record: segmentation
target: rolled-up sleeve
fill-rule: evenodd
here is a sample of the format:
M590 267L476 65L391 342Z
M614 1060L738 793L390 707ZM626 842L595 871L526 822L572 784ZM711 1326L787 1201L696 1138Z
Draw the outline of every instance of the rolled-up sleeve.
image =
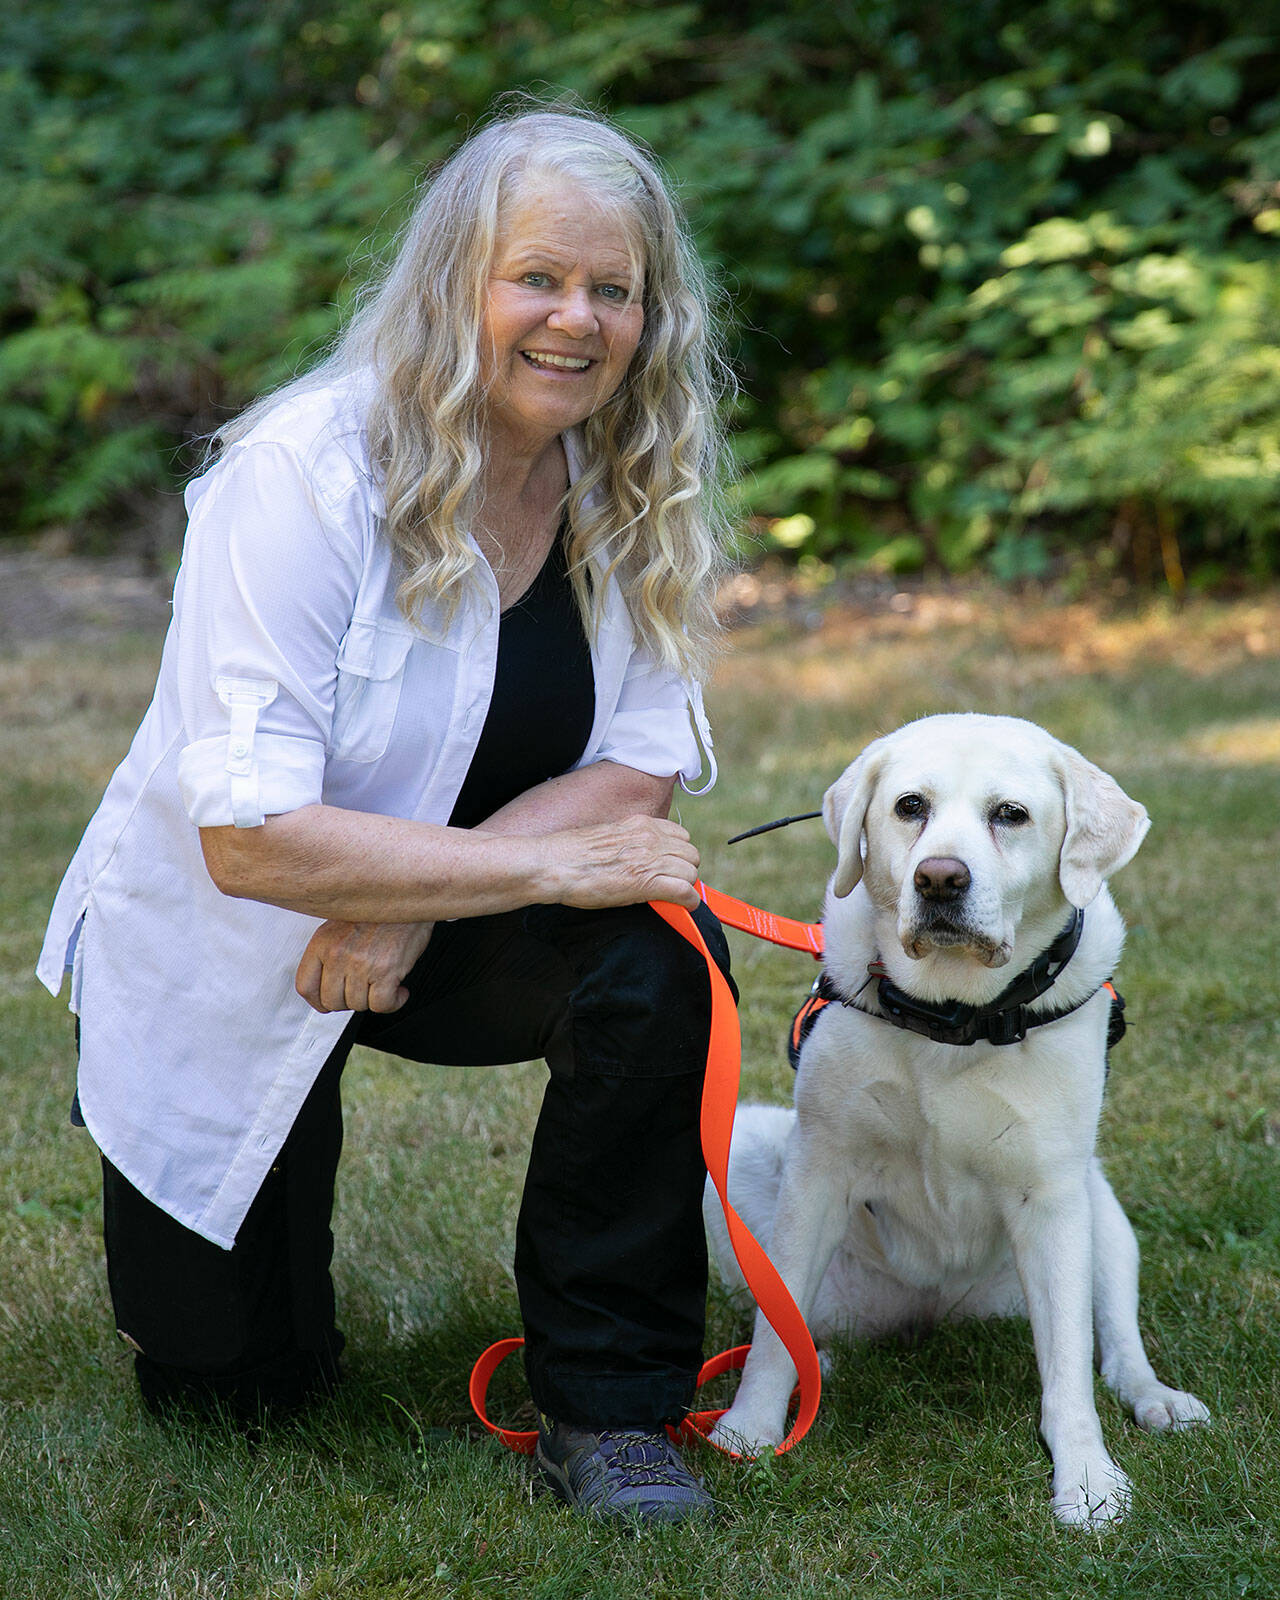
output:
M689 793L703 793L715 783L716 772L710 731L704 711L700 686L655 663L645 650L638 648L634 653L625 675L615 711L607 726L596 758L623 764L654 776L669 777L676 775ZM705 773L703 784L695 790L692 785Z
M179 780L186 810L196 826L260 826L267 817L320 801L332 723L338 650L351 618L362 566L359 528L347 526L309 477L296 451L284 444L262 441L233 446L226 457L188 490L189 525L175 598L179 697L187 740L179 759Z

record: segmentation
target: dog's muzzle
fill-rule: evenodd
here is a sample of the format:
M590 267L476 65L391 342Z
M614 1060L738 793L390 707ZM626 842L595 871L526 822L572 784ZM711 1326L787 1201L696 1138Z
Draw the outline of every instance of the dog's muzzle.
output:
M917 961L936 949L968 949L985 966L995 968L1008 961L1011 952L1007 942L973 925L964 914L965 903L972 885L970 869L964 861L950 857L931 857L919 862L913 873L914 900L912 914L901 930L901 943L906 954Z

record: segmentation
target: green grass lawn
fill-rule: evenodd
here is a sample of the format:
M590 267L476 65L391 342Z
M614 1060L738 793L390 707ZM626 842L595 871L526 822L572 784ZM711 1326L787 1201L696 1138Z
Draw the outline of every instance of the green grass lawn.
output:
M1280 601L1115 617L976 594L918 600L865 617L833 611L813 630L773 623L740 632L712 695L723 778L712 796L680 805L717 887L794 916L814 916L833 852L817 822L726 848L729 833L807 808L868 738L925 711L971 709L1031 716L1109 770L1154 816L1149 841L1112 887L1132 930L1121 976L1132 1029L1114 1057L1101 1149L1143 1246L1143 1327L1162 1378L1197 1392L1214 1412L1213 1428L1161 1439L1140 1434L1099 1387L1104 1433L1136 1489L1131 1518L1104 1536L1065 1532L1052 1523L1030 1331L1021 1323L948 1327L919 1346L839 1350L813 1433L790 1455L743 1467L699 1452L724 1514L711 1529L632 1536L577 1520L532 1491L528 1467L476 1432L465 1401L470 1362L489 1341L519 1328L510 1266L516 1200L543 1069L434 1070L361 1051L347 1070L347 1145L340 1177L336 1274L350 1379L338 1401L253 1443L219 1427L160 1427L141 1411L111 1319L100 1252L96 1157L86 1134L67 1125L73 1061L70 1017L30 977L48 904L66 860L145 704L159 640L123 639L105 651L42 645L0 661L0 1409L0 1596L36 1600L321 1596L737 1597L1280 1596L1280 1080L1276 916L1280 781ZM791 1092L782 1034L815 969L806 958L733 937L743 997L744 1093L782 1102ZM713 1290L710 1348L741 1340L749 1325ZM494 1409L520 1423L524 1403L515 1377L498 1384Z

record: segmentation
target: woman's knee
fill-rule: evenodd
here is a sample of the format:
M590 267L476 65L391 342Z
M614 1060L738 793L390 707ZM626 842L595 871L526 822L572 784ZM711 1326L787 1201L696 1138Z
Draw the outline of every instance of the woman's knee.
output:
M211 1372L161 1363L143 1354L135 1354L135 1373L143 1402L155 1416L166 1417L184 1410L206 1415L220 1414L238 1423L255 1423L268 1416L283 1417L335 1392L341 1378L339 1358L343 1344L342 1335L334 1329L330 1348L314 1350L288 1349L274 1358L237 1370Z
M297 1227L290 1227L286 1172L280 1163L269 1173L232 1251L223 1250L183 1226L147 1198L103 1158L104 1231L109 1285L118 1333L135 1354L135 1370L144 1401L156 1413L181 1405L222 1410L251 1421L264 1411L286 1411L335 1387L343 1339L333 1323L332 1289L328 1276L328 1215L316 1222L314 1248L297 1252Z

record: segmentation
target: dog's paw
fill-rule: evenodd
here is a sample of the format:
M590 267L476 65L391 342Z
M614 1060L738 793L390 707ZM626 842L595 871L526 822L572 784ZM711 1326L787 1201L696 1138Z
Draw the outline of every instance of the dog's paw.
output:
M1065 1526L1099 1531L1122 1519L1130 1508L1131 1488L1129 1479L1105 1454L1082 1469L1060 1473L1055 1471L1052 1507L1055 1518Z
M1158 1384L1136 1397L1133 1408L1135 1421L1139 1427L1147 1431L1165 1431L1210 1423L1210 1413L1200 1400L1192 1394Z
M708 1436L712 1443L722 1449L736 1455L753 1458L763 1451L774 1447L781 1441L782 1431L750 1415L744 1407L741 1411L735 1406L719 1419Z

